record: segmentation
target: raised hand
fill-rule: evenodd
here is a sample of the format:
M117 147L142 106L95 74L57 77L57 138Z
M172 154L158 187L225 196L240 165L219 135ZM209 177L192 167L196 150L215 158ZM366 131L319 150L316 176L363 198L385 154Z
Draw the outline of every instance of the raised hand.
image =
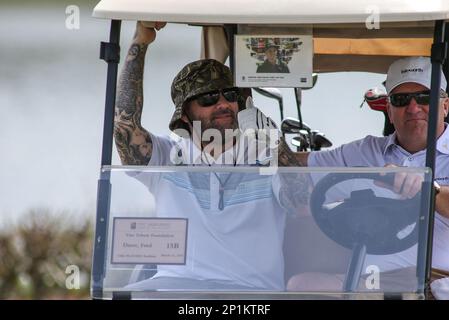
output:
M163 28L166 24L165 22L154 22L138 21L136 25L136 31L134 35L134 42L142 44L147 45L151 43L155 40L156 36L156 30L158 31Z

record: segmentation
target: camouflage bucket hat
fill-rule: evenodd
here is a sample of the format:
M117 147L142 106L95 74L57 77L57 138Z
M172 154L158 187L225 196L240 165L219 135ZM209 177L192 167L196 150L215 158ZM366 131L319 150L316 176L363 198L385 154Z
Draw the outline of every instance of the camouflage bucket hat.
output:
M187 64L177 75L172 82L171 91L171 96L176 108L169 125L170 130L174 131L174 130L179 128L188 129L188 127L181 119L183 112L183 107L186 101L196 95L212 91L234 87L232 74L229 68L218 61L213 59L203 59Z

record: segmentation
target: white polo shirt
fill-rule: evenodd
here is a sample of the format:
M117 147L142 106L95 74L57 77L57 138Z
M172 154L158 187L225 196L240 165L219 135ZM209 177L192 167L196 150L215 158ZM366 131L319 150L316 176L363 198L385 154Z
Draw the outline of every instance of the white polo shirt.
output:
M185 266L159 265L156 277L164 276L225 281L245 286L269 290L284 290L284 261L282 248L286 214L279 204L277 194L279 189L275 176L263 175L256 173L241 173L178 172L174 173L142 174L135 177L145 184L156 199L156 216L161 217L188 218L187 262ZM248 155L256 152L253 147L238 143L236 147L226 151L216 161L209 155L200 151L190 139L181 139L177 141L170 138L152 135L153 151L149 166L171 166L175 163L186 165L195 164L205 166L247 164ZM260 150L259 160L265 158L264 150ZM220 206L220 186L222 190L222 203Z
M318 166L323 167L354 167L358 166L373 167L382 167L388 164L394 164L399 166L416 167L425 167L426 150L422 150L416 153L411 154L395 143L396 141L396 134L394 133L386 137L380 137L368 136L364 138L341 146L335 149L327 151L311 152L308 159L308 165L313 167ZM435 217L433 246L432 267L449 271L449 219L436 212ZM436 156L435 179L440 185L449 185L449 130L446 123L445 130L437 141L436 150ZM416 246L406 251L402 252L400 257L397 253L392 259L383 259L385 263L380 269L386 270L399 268L416 265Z

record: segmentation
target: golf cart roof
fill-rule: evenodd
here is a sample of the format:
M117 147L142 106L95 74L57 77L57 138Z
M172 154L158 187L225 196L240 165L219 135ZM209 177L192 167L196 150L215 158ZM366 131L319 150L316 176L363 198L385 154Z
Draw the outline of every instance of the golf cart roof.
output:
M256 34L273 34L274 29L291 31L306 27L311 30L314 40L314 55L313 68L315 72L359 71L385 73L392 61L400 57L411 56L430 56L434 25L434 20L449 20L449 1L433 0L421 1L399 0L323 0L319 1L309 0L284 0L280 1L264 0L192 0L188 1L170 0L101 0L92 13L94 17L121 20L164 21L175 23L183 23L208 26L220 26L226 24L237 24ZM379 13L381 25L379 29L368 29L366 23L372 13ZM216 42L208 45L219 49L211 51L227 51L227 44Z
M164 21L171 22L213 24L217 23L244 24L261 24L354 23L364 23L372 11L378 10L382 22L422 21L435 20L444 20L449 18L449 2L438 0L417 1L403 0L323 0L319 1L309 0L284 0L280 1L266 0L191 0L187 1L171 0L101 0L94 10L94 17L123 20Z

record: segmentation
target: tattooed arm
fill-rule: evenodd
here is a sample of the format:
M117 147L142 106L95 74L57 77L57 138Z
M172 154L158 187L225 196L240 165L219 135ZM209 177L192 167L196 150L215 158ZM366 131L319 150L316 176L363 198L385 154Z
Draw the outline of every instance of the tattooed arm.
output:
M153 28L145 28L142 22L138 22L136 28L136 32L132 43L125 60L123 68L120 75L117 90L117 97L115 109L114 130L114 136L117 149L123 165L147 165L150 160L152 152L152 141L149 132L141 126L141 118L143 103L143 80L144 60L148 45L155 40L156 32ZM160 23L156 23L154 27L158 30L166 24Z
M287 144L284 138L281 137L280 140L278 150L278 162L279 166L298 166L304 167L302 166L307 166L307 161L309 153L307 152L293 152Z

